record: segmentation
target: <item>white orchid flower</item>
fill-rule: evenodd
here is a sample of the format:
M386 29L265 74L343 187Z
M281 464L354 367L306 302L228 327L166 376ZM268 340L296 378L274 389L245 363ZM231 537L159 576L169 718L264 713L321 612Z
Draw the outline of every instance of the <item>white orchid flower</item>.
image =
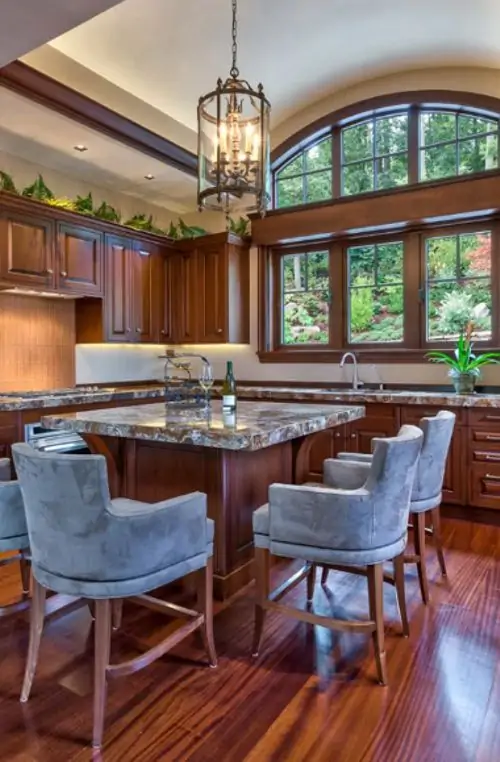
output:
M489 316L489 309L486 303L483 302L478 304L473 308L472 313L472 319L476 320L485 318Z

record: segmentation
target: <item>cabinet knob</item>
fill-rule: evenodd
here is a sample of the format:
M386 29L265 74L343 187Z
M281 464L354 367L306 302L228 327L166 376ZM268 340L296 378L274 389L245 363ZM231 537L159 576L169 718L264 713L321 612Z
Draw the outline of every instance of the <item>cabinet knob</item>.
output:
M66 278L68 274L66 270L65 272L64 270L60 272L60 276Z
M339 432L338 432L335 434L336 438L340 438L340 436L341 436Z
M223 333L223 329L222 328L218 328L216 332L218 333L216 334L221 334Z
M47 268L45 272L48 275L52 275L53 273L53 269L49 268Z
M161 329L160 333L162 334L160 335L166 335L166 333L167 333L165 329Z
M352 433L351 436L352 439L355 439L356 438L356 434L354 433Z
M130 333L131 332L131 328L129 327L127 327L126 330L127 333Z
M142 332L143 332L141 328L136 328L136 332L140 334L142 334Z

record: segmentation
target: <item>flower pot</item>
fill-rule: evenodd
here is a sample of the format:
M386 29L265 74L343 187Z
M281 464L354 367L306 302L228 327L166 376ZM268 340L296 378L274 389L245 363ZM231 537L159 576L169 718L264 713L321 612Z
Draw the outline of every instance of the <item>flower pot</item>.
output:
M474 392L476 380L477 376L472 373L460 373L456 374L450 374L452 379L453 385L457 394L470 394Z

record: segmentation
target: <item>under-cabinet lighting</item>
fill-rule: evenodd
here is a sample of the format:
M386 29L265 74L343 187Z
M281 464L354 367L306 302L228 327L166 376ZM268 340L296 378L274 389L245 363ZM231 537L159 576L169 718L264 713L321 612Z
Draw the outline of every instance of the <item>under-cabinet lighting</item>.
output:
M26 296L48 298L52 299L75 300L82 297L76 295L64 294L51 292L39 291L32 289L27 289L14 287L7 289L0 289L0 296L3 294L11 294L21 296Z
M145 179L150 181L151 180L155 179L155 176L153 174L149 173L144 176Z
M86 152L88 149L88 147L82 144L78 144L74 146L74 150L81 153Z

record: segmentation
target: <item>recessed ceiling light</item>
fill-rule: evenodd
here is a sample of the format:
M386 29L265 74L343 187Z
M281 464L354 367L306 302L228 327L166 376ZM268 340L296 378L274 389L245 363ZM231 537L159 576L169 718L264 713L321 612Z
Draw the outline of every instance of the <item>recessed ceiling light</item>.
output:
M149 173L144 176L146 180L151 180L155 179L155 176L153 174Z
M78 144L74 146L74 150L82 153L87 151L88 149L88 147L82 144Z

